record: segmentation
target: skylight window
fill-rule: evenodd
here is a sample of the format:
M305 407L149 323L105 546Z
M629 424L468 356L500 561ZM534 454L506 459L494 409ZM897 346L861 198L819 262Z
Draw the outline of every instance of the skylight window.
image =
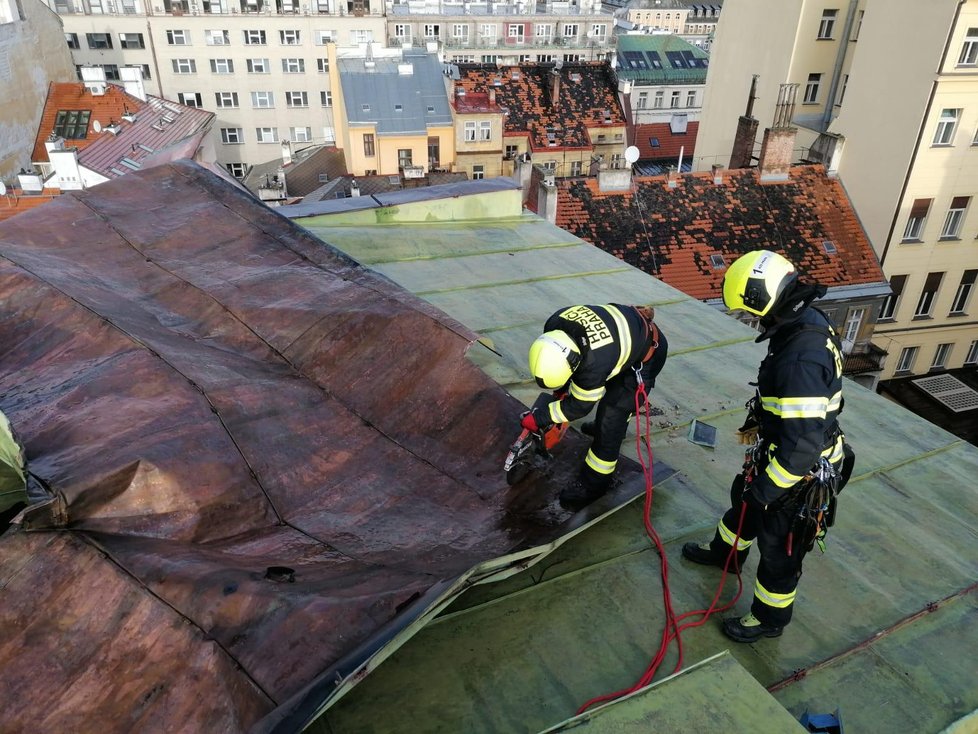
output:
M53 133L66 139L84 139L87 135L87 131L91 113L90 111L62 110L57 113Z
M397 112L401 112L403 110L403 106L400 104L395 104L393 109Z
M710 256L711 260L711 264L714 269L722 269L726 267L726 264L722 255L714 254Z
M370 105L365 103L361 105L362 109L362 111L367 112L365 111L370 111Z
M657 137L653 137L649 139L650 145L651 147L656 148L660 147L660 142L658 138Z
M829 240L824 240L822 243L824 249L827 254L835 254L837 251L837 249L833 242Z

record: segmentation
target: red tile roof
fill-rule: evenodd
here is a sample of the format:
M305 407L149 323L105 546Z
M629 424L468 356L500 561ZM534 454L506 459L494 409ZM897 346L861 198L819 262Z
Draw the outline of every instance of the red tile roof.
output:
M593 147L587 128L620 127L627 123L619 101L615 79L609 65L604 62L585 63L566 63L558 70L551 64L529 64L500 68L495 65L458 65L460 79L455 84L466 91L466 95L494 90L497 104L506 110L505 132L507 136L529 135L531 150L549 150L565 148L588 149ZM560 79L555 100L553 94L555 76Z
M119 85L107 84L104 95L94 95L81 82L69 83L51 83L32 155L32 161L48 161L45 144L54 130L57 113L62 110L87 110L91 112L86 138L65 140L65 146L78 148L79 164L112 180L134 169L121 162L124 157L140 167L145 160L152 158L155 164L167 162L172 156L161 156L160 152L174 147L179 157L188 157L186 141L204 138L216 115L205 110L180 104L149 95L145 101L128 94ZM106 129L112 122L119 127L115 134ZM102 132L95 132L94 124L97 120L102 125ZM122 120L128 112L134 120Z
M669 123L644 124L634 126L634 143L640 150L639 160L677 159L682 148L684 157L693 155L698 129L698 121L687 122L686 132L682 134L673 134ZM651 144L653 138L659 143L656 147Z
M827 176L822 165L792 167L789 181L760 184L756 169L724 170L722 184L716 185L710 172L678 175L675 188L669 188L666 176L634 178L631 192L599 192L597 179L560 179L556 224L699 300L718 298L725 268L714 269L710 255L721 255L727 265L743 253L756 249L770 249L783 253L808 278L831 287L886 282L877 258L839 180ZM826 253L825 241L833 243L836 254Z
M487 93L468 92L463 96L456 95L452 101L452 104L457 114L490 113L498 113L503 111L496 101L495 96Z
M60 195L60 189L45 189L41 194L25 195L19 190L9 190L4 196L0 196L0 221L3 221L17 214L48 202Z

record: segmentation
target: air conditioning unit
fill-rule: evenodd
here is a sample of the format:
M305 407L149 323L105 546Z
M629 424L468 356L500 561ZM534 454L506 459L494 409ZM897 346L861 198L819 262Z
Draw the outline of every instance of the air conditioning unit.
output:
M105 94L107 85L104 83L90 82L86 84L86 89L94 96L102 96Z

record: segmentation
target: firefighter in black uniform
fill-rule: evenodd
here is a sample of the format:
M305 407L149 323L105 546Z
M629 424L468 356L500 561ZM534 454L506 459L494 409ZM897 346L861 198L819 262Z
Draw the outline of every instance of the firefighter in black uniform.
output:
M735 478L731 491L731 508L722 516L711 543L686 543L681 554L693 562L722 567L735 541L741 566L755 538L761 553L750 614L723 620L723 628L727 636L738 642L751 642L764 637L778 637L790 620L807 544L795 535L799 493L819 470L837 478L844 458L844 441L837 419L842 407L842 359L839 340L827 317L810 303L825 294L825 286L801 283L792 264L780 254L757 250L739 258L729 267L723 282L723 301L730 310L740 309L761 317L762 332L757 341L769 340L768 352L759 369L756 397L748 403L748 420L738 433L742 443L753 445L742 473ZM739 538L736 530L746 503Z
M582 425L582 431L594 437L577 481L561 491L560 500L565 505L578 506L594 500L610 488L622 442L626 434L629 420L634 412L639 374L647 390L652 388L667 356L667 340L655 322L653 309L646 307L607 304L570 306L555 313L546 321L543 334L534 341L529 350L529 368L539 386L555 392L542 395L522 420L522 426L533 431L543 430L552 424L572 421L586 416L597 403L595 423Z

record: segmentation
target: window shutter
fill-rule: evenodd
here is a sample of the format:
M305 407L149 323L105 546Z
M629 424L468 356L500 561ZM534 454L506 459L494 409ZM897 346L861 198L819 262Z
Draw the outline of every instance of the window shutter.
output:
M961 196L952 198L951 209L966 209L971 198L966 196Z
M939 289L944 273L942 272L938 272L936 273L929 273L926 280L924 290L926 292L935 292Z
M890 280L890 287L893 293L894 298L898 298L901 295L907 279L907 275L893 275Z
M926 217L932 200L930 199L916 199L913 204L910 215L911 218L922 218Z

